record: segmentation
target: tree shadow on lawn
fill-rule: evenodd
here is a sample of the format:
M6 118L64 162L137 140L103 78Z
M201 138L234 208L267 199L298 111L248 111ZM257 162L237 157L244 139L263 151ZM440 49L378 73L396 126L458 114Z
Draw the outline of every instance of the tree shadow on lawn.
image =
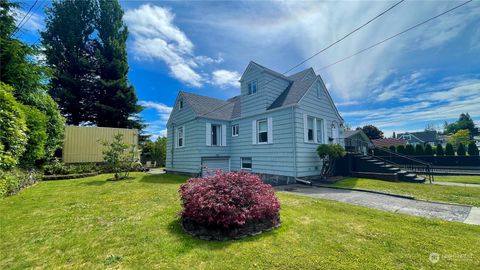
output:
M353 177L351 178L346 178L339 181L335 183L335 187L336 186L347 188L356 188L358 180L358 178L353 178Z
M175 237L177 242L181 243L183 247L180 253L185 253L190 251L194 249L200 249L217 250L222 249L229 246L233 244L239 244L247 242L259 241L263 238L270 237L274 236L278 230L278 228L271 231L267 231L255 236L248 236L244 238L236 240L221 241L217 241L213 240L212 241L199 239L185 232L181 225L180 217L171 221L168 225L168 231Z
M139 181L142 182L156 184L178 184L178 185L186 182L188 178L189 177L176 175L166 174L153 174L151 175L146 175L141 177Z

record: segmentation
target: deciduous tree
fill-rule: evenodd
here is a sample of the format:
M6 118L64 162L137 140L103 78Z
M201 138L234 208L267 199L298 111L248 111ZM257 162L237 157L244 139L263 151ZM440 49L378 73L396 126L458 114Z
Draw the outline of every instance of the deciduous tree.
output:
M379 139L384 138L384 136L383 132L373 125L368 125L361 127L357 127L357 130L361 129L371 140L375 139Z

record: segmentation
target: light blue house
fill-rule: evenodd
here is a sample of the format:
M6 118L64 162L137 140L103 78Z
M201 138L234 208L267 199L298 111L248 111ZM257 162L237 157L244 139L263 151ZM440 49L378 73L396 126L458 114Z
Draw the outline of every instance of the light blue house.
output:
M343 120L335 106L321 78L310 68L290 76L285 76L251 61L240 79L241 87L241 94L228 100L222 100L180 91L167 124L167 149L166 168L167 172L197 175L208 175L219 169L226 171L247 170L261 175L264 181L274 184L294 183L295 179L320 175L321 162L316 152L318 145L324 143L343 143Z

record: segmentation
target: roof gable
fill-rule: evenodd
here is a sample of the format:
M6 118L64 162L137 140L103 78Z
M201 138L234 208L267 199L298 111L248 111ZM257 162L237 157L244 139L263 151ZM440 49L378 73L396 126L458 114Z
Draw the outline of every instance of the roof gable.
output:
M240 82L244 80L245 76L248 72L252 71L252 69L257 68L261 69L262 71L267 72L279 78L289 81L289 78L286 76L280 73L263 66L251 60L249 64L243 73L241 79L240 77Z

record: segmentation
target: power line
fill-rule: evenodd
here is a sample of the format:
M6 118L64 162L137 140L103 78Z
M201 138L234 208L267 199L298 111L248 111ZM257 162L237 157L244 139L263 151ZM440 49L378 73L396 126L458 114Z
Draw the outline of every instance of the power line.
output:
M340 42L359 30L375 20L383 15L403 2L405 0L401 0L390 7L384 11L374 17L365 23L355 29L349 33L338 40L332 43L326 47L309 57L298 64L294 66L282 74L285 74L300 66L323 52L327 50L331 47Z
M46 0L43 0L40 4L36 6L36 8L32 11L30 13L28 17L23 24L19 25L19 29L17 30L17 34L21 29L31 18L38 9L44 4Z
M299 63L293 66L293 67L282 73L282 75L284 75L289 72L300 66L306 62L317 56L335 45L361 29L380 17L382 16L406 0L400 0L400 1L391 6L371 19L365 23L358 27L353 30L339 39L335 41L327 46L306 59L303 60ZM229 103L226 104L221 106L217 108L202 115L203 116L207 115L211 113L219 110L229 104ZM265 87L275 79L271 79L271 80L265 83L263 87Z
M317 70L322 70L330 67L344 61L364 52L381 44L392 39L405 33L411 30L429 22L454 10L459 8L473 1L471 0L470 0L463 3L443 12L426 20L408 28L402 31L383 40L369 46L349 56L343 58L337 61L322 67Z
M35 0L35 1L31 7L30 7L28 11L21 20L20 22L12 33L11 37L12 36L15 35L18 31L20 28L22 23L25 19L30 13L35 5L37 4L38 0Z

